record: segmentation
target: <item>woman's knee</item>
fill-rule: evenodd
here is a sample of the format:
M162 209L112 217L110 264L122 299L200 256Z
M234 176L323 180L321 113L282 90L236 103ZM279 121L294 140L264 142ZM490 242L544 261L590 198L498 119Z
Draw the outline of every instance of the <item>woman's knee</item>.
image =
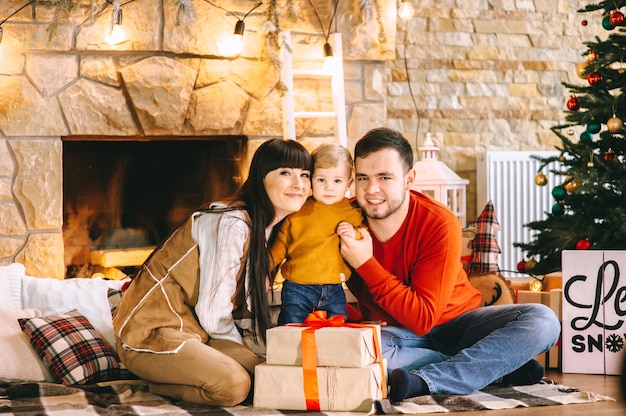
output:
M150 385L150 390L154 393L196 403L217 406L233 406L242 402L247 398L252 385L250 373L239 363L225 354L203 344L188 344L178 354L168 355L161 355L148 353L130 352L124 352L125 364L128 369Z
M232 372L221 381L223 382L216 384L209 384L202 386L203 394L207 404L210 403L215 406L231 407L244 402L251 392L252 382L250 375L242 368L243 371Z
M206 380L198 379L194 382L184 383L180 384L169 381L157 382L148 380L144 380L148 385L152 393L202 405L229 407L237 405L245 401L251 390L251 378L245 370L241 372L236 371L226 376L222 376L219 383L215 383L212 377Z

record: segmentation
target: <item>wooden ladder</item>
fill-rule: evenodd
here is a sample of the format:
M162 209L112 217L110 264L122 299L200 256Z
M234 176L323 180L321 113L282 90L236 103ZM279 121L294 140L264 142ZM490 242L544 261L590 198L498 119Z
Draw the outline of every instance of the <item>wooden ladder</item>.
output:
M347 148L347 137L344 80L341 33L332 33L329 42L333 49L334 66L330 71L323 68L317 69L303 69L293 68L291 36L291 31L283 31L283 46L281 50L282 68L282 77L286 90L283 96L283 138L296 140L296 118L334 118L334 131L337 142ZM298 79L329 79L332 91L333 111L295 111L295 91L294 81Z

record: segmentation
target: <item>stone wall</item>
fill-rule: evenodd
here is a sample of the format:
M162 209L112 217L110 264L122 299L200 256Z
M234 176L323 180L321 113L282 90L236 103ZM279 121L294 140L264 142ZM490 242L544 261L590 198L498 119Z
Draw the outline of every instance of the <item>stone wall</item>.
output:
M39 0L27 6L3 25L2 60L0 71L0 263L23 262L29 275L63 278L65 274L63 238L62 138L115 138L241 135L249 138L249 154L266 138L282 136L282 99L279 50L270 43L267 34L291 32L294 60L303 65L322 65L324 39L317 17L327 26L333 13L332 1L315 1L318 14L314 13L307 0L267 1L246 16L245 49L236 59L219 55L216 41L222 33L233 31L236 22L256 6L257 1L193 1L194 13L181 14L175 0L141 0L122 2L123 24L129 40L111 47L103 40L111 24L112 6L105 1L81 0L66 2ZM371 127L385 124L384 86L373 90L365 87L367 78L384 79L384 62L394 57L395 33L395 3L390 0L372 0L364 10L359 0L342 1L336 15L337 30L346 36L344 46L346 87L349 107L356 113L350 120L352 135L358 136ZM320 142L334 140L333 124L327 121L303 120L297 124L297 138L312 150ZM316 83L303 83L297 103L304 110L323 110L330 105L328 92ZM25 4L26 0L8 0L0 3L0 16L8 16ZM59 8L60 3L72 4L69 9Z
M268 25L267 1L246 18L246 48L238 59L224 59L217 53L215 41L223 31L232 31L236 18L202 0L194 0L194 18L181 18L174 0L137 0L123 6L124 25L131 40L111 48L102 38L111 21L111 6L104 1L80 0L68 11L58 11L57 2L36 0L5 23L0 72L0 265L16 261L25 263L28 275L64 277L62 230L62 136L123 137L242 134L250 137L250 153L265 139L282 135L282 105L276 61L265 44ZM369 128L385 125L401 130L417 147L429 130L441 148L440 159L469 181L467 220L475 219L475 154L488 149L517 150L550 149L558 142L548 128L563 120L567 92L561 85L561 81L576 81L575 65L583 60L584 41L601 32L600 16L583 16L575 12L587 2L570 0L539 1L523 0L415 0L416 14L409 22L396 21L394 0L374 0L363 10L360 0L340 0L337 9L337 29L343 36L346 107L349 147ZM301 61L321 60L323 38L316 18L307 0L277 1L280 29L294 31L294 52ZM310 148L332 139L332 128L329 122L299 121L296 137ZM328 106L328 94L313 83L303 86L299 106ZM241 18L257 2L230 0L213 2ZM5 17L25 4L25 0L0 1L0 17ZM334 2L315 0L322 21L328 22ZM590 21L587 27L579 23L584 17Z
M589 85L576 76L576 64L584 61L585 41L592 40L596 35L604 37L609 33L601 25L602 15L576 13L591 1L574 0L420 0L412 2L417 6L414 17L408 22L398 20L396 40L397 58L386 65L388 77L386 100L388 125L402 131L415 143L421 144L427 132L431 132L441 150L438 157L462 177L471 180L468 189L468 222L472 222L483 207L476 208L476 155L487 150L553 150L561 141L549 130L552 126L563 122L570 92L561 85L563 81Z

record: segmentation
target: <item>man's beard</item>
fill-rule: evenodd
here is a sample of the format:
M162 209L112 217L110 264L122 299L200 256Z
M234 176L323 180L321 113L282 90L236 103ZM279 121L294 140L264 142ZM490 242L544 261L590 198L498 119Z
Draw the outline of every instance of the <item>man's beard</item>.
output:
M362 207L365 206L364 210L367 218L375 220L380 220L385 219L389 217L399 210L402 206L406 197L404 194L402 200L387 200L388 205L386 210L382 211L378 208L374 208L373 211L369 206L365 204L361 204Z

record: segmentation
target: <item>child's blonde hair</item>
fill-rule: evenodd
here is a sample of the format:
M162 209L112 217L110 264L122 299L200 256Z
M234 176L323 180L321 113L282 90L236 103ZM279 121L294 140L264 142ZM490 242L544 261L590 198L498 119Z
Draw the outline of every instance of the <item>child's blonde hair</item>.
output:
M338 144L322 144L315 149L312 154L314 165L314 169L321 168L323 169L345 164L348 169L350 174L353 172L353 159L348 149Z

